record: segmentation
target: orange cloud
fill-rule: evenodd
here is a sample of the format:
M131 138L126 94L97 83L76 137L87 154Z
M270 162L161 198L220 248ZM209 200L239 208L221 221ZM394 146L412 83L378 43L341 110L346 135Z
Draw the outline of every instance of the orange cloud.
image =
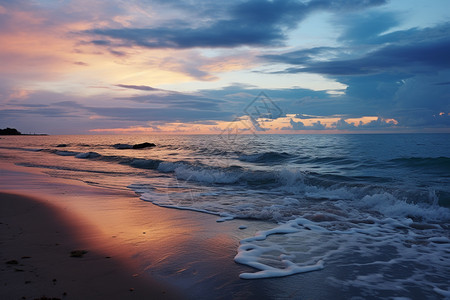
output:
M138 47L116 47L112 48L91 43L92 37L80 33L91 28L117 24L129 24L134 16L126 11L121 15L112 16L99 22L97 16L83 8L83 2L74 4L69 4L64 13L68 15L83 15L79 18L69 18L65 20L59 15L57 21L47 12L29 8L20 10L11 9L0 6L0 18L7 18L6 26L0 29L0 61L0 74L17 82L15 85L32 89L51 90L61 92L67 91L85 94L99 93L85 88L94 85L102 85L127 84L156 86L164 84L173 84L192 81L193 79L210 80L216 79L214 73L237 69L245 67L246 63L244 58L223 57L209 58L201 56L197 50L180 51L176 50L145 49ZM57 84L50 85L49 81ZM85 7L92 7L90 3Z
M241 117L233 121L212 121L205 124L187 123L166 123L162 125L148 127L142 126L123 128L92 129L90 132L101 133L99 132L118 134L222 134L226 133L239 134L282 134L323 133L342 133L355 132L350 130L337 130L335 127L336 122L341 118L319 118L303 119L292 117L295 115L289 115L286 117L282 117L274 120L270 119L258 119L257 122L260 128L256 128L254 122L252 122L248 116ZM371 116L364 116L366 117L346 119L346 123L352 123L356 126L367 124L373 121L377 121L379 117ZM297 122L301 122L307 127L303 130L286 129L291 127L291 120ZM313 125L318 122L326 128L314 130ZM388 123L399 124L395 119L387 119L382 121Z

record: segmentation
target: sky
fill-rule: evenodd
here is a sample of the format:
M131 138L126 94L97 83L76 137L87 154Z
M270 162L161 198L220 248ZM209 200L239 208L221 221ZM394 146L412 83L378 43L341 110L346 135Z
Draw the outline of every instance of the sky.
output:
M237 0L224 1L130 0L0 0L0 128L13 127L25 133L72 134L218 134L231 131L246 133L365 133L394 132L450 132L450 0Z

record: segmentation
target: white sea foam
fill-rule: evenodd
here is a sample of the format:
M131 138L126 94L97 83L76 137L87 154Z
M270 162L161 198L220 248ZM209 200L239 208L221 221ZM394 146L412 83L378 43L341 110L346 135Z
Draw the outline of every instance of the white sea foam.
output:
M277 174L279 182L288 187L303 187L304 184L305 174L297 168L292 168L290 169L284 169L278 172L278 174Z
M241 176L239 173L225 170L198 166L192 166L182 162L161 162L158 167L159 171L167 173L168 172L174 172L177 179L188 181L200 182L207 183L215 183L228 184L237 182Z
M215 221L218 222L222 222L232 220L236 217L230 214L224 213L222 213L218 215L220 215L220 218Z
M396 217L419 217L431 221L435 220L446 221L446 222L450 221L450 209L437 205L437 200L432 199L424 203L409 203L404 200L398 199L389 193L386 192L378 194L364 196L361 200L356 202L355 205L363 208L376 210L387 216ZM432 196L436 194L430 193L431 198Z
M283 235L296 233L307 228L311 230L308 226L311 226L317 230L320 228L312 224L312 222L303 218L298 218L269 230L259 232L254 236L241 240L241 244L238 249L238 252L234 259L238 263L247 265L259 271L252 273L244 273L240 274L240 278L245 279L254 279L289 276L295 274L319 270L324 268L324 263L322 259L314 263L296 263L288 259L290 256L284 247L278 244L274 243L267 245L260 246L254 243L260 241L265 241L270 235ZM279 253L278 266L274 266L262 261L263 257L274 252ZM277 262L277 257L273 259Z
M267 264L258 261L265 253L279 250L279 248L275 246L269 247L260 247L253 244L248 243L241 245L238 249L238 253L234 259L237 263L244 264L259 270L259 271L252 273L242 273L238 276L243 279L255 279L268 278L281 277L323 269L324 266L321 260L314 264L301 266L285 258L287 256L280 256L283 267L273 267Z
M206 209L193 206L183 206L181 198L176 198L176 200L168 194L166 193L151 192L147 190L147 191L140 195L140 199L146 201L151 202L156 205L162 207L177 209L182 210L187 210L204 213L215 215L221 217L215 221L221 222L234 219L234 215L226 213L222 213L211 210ZM180 194L184 194L183 197L188 197L192 196L188 193L177 193ZM138 191L139 189L134 190Z
M386 290L402 290L412 282L421 282L425 288L431 284L450 268L450 241L447 230L429 230L425 232L414 228L414 222L407 218L378 218L370 217L365 223L348 223L345 229L336 229L334 222L315 222L301 217L294 220L288 221L268 230L258 232L253 236L242 240L234 261L256 269L256 273L247 273L241 274L241 278L249 279L286 276L303 272L320 270L326 265L332 268L341 268L350 274L341 278L333 278L333 282L337 285L349 287L366 288L372 290L374 296ZM363 270L370 265L372 269L382 272L392 279L388 279L380 273L360 274L357 270ZM401 275L396 273L404 266L420 266ZM431 278L429 274L436 274L437 278ZM442 290L442 283L436 287Z
M238 181L240 177L240 175L236 173L223 171L219 169L199 168L183 166L175 168L175 173L177 178L185 180L192 180L197 182L216 183L224 183L228 184L230 183L234 183Z
M158 171L166 173L171 172L172 172L179 166L183 165L183 163L177 162L161 162L158 167Z

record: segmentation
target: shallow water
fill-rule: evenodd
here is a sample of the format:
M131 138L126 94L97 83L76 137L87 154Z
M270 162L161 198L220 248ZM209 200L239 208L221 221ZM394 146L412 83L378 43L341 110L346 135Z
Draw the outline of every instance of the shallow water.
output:
M289 275L306 271L320 274L326 278L321 288L364 297L406 297L414 299L449 297L450 259L450 134L394 134L389 135L281 135L191 136L35 136L5 137L0 140L0 157L17 164L40 169L53 176L80 180L92 185L121 190L130 189L140 194L142 200L164 207L193 210L216 215L218 221L240 218L265 221L269 229L243 239L235 261L255 267L255 272L241 274L241 278L263 278ZM132 145L143 142L156 143L155 147L140 149L129 149Z

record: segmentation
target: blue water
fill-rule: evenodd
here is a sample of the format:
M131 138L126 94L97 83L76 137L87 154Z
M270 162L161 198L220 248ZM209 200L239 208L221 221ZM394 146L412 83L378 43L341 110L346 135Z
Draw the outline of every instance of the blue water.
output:
M5 137L0 140L0 157L20 165L37 168L53 176L80 180L89 184L115 189L130 189L139 194L141 199L163 207L192 210L217 215L218 222L235 218L263 220L271 229L241 241L235 261L254 267L256 272L241 274L241 278L263 278L289 275L306 271L327 272L327 283L329 287L368 297L406 297L414 299L449 297L450 291L450 134L300 135L223 135L213 136L87 136ZM143 142L156 143L155 147L143 149L130 149L132 145Z

